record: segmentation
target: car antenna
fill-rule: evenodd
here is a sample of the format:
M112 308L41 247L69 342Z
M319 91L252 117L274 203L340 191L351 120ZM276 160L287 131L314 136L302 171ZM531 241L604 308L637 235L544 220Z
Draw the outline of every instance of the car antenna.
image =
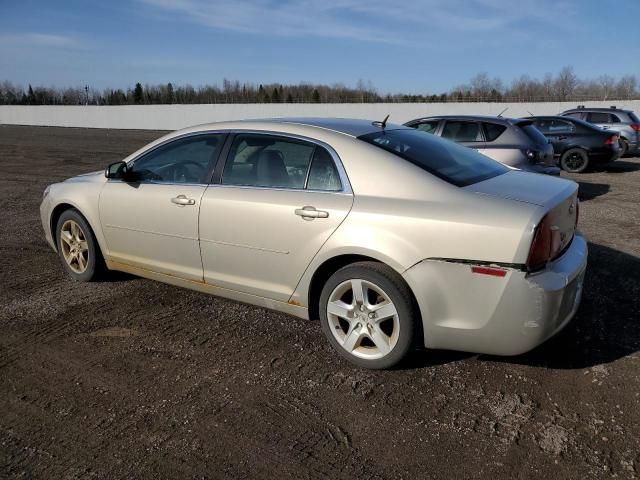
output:
M506 107L496 116L498 117L502 117L502 114L508 110L509 108L510 107Z
M528 112L530 116L536 116L534 114L527 110L527 112Z
M372 122L372 125L381 127L383 130L386 126L386 124L388 119L390 115L388 114L384 119L383 121L376 121Z

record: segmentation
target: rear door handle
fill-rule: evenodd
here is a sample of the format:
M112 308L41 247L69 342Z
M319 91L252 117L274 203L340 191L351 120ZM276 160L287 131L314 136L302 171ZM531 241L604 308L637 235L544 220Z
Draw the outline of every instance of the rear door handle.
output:
M195 200L191 198L188 198L184 195L179 195L176 197L171 198L171 202L180 206L193 205L195 204Z
M316 218L328 218L330 213L326 211L318 210L312 206L305 206L295 210L295 214L301 217L306 220L312 220Z

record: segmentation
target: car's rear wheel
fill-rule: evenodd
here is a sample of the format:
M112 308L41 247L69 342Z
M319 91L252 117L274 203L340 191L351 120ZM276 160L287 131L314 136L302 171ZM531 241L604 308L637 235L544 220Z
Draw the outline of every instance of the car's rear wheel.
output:
M56 234L58 252L65 269L74 280L81 281L90 281L95 279L103 270L101 253L92 231L83 216L75 210L71 209L63 212L57 221Z
M566 171L572 173L580 173L585 171L589 164L588 154L583 150L579 148L573 148L564 152L561 158L560 163L561 168Z
M343 357L361 367L377 369L392 367L403 359L412 347L414 338L416 313L417 309L409 288L400 275L387 266L376 262L360 262L344 267L332 275L324 286L320 299L320 316L323 330L333 348Z
M624 139L620 138L619 141L620 153L619 158L621 158L625 156L629 149L629 145L627 141Z

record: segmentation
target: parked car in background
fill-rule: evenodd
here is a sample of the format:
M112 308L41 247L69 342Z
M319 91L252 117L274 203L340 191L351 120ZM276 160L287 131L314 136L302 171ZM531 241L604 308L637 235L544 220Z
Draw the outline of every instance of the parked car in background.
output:
M583 106L578 106L577 108L564 111L559 115L580 119L596 125L604 129L618 132L621 151L621 157L627 154L636 154L640 153L640 118L633 110L620 109L615 106L607 108L590 108Z
M562 169L568 172L577 173L584 172L592 163L608 163L617 159L620 155L619 136L616 132L605 130L579 119L568 116L537 116L525 118L532 121L534 125L550 141L553 146L555 154L559 159L559 164Z
M362 120L334 119L282 119L201 125L168 134L100 172L83 175L46 187L40 210L47 241L58 253L65 269L75 281L96 280L102 267L117 270L307 318L319 318L327 339L339 354L361 367L388 368L403 358L414 345L504 355L525 353L561 330L571 320L580 302L587 259L587 243L577 230L578 211L577 184L569 180L514 170L460 145L402 126ZM309 324L291 321L290 328L312 328Z
M553 175L559 175L560 171L556 164L552 145L533 125L530 120L515 119L499 117L471 116L433 116L417 119L404 124L407 126L445 138L475 150L503 164L522 170Z

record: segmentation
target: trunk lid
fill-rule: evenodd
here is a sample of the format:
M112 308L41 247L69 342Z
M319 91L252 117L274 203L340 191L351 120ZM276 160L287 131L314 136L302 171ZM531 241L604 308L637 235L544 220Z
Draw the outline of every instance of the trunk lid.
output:
M543 207L550 223L551 228L560 244L560 252L569 244L575 231L578 209L578 185L572 181L555 177L519 171L511 171L502 175L465 187L465 190L483 195L488 195L513 201L522 202Z

